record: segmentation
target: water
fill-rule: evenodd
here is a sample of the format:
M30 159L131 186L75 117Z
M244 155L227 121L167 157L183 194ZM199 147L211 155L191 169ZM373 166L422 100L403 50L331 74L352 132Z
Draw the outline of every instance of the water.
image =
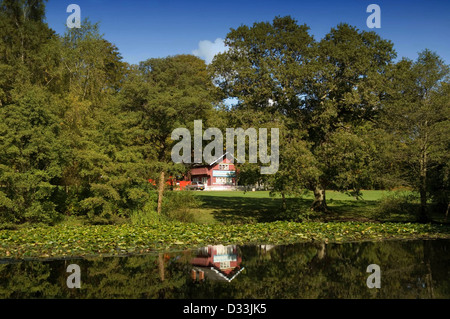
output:
M450 240L415 240L411 241L392 241L333 244L314 243L274 246L211 246L193 250L135 256L60 260L11 262L6 260L0 261L0 298L95 298L108 299L112 298L217 299L268 299L272 298L287 299L388 298L425 298L450 298ZM366 279L372 274L365 271L370 264L380 265L380 288L368 288ZM80 289L67 287L67 278L72 274L67 272L67 266L77 264L80 268Z

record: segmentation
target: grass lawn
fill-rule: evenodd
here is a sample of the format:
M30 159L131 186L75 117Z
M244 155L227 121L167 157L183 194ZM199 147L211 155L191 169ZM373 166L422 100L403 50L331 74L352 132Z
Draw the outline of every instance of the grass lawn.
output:
M270 196L269 191L242 192L240 191L206 191L202 192L196 192L196 195L203 203L200 208L193 211L195 222L204 223L244 223L267 222L286 219L292 219L297 216L299 211L308 211L313 199L312 193L308 193L300 198L288 197L287 200L288 211L284 213L279 212L282 202L281 196ZM362 191L362 199L357 199L340 192L332 191L327 191L326 194L328 206L330 207L331 213L326 216L310 216L310 218L317 219L318 218L323 221L334 220L353 220L366 221L375 220L377 216L376 208L378 203L389 191L374 190Z

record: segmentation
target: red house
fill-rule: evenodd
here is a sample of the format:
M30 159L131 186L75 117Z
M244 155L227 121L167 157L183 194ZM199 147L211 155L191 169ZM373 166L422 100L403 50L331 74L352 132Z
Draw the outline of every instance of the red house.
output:
M227 190L234 189L237 184L236 173L236 166L225 156L229 153L226 153L211 163L210 164L197 166L191 169L190 174L190 180L193 181L201 182L206 185L206 189L215 190Z

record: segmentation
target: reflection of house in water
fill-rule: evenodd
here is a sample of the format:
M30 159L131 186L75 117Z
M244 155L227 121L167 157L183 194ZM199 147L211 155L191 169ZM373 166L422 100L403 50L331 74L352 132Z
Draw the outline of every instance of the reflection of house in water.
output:
M241 259L237 252L237 246L233 245L226 246L220 245L212 245L200 248L197 252L197 255L189 262L194 266L191 271L191 279L201 281L206 277L211 280L217 280L231 282L244 268L240 267Z

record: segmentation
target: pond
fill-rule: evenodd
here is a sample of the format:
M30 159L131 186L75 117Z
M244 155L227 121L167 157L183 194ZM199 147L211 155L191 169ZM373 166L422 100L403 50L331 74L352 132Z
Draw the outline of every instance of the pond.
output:
M50 298L109 299L113 298L208 299L338 299L342 298L383 299L399 298L450 299L450 240L412 240L408 241L385 241L336 244L310 243L274 246L268 245L230 246L214 245L191 250L132 256L56 260L0 261L0 299ZM368 272L368 265L379 265L379 276L375 278L376 272ZM380 284L380 288L375 287L369 288L368 282ZM80 288L75 288L78 281Z

